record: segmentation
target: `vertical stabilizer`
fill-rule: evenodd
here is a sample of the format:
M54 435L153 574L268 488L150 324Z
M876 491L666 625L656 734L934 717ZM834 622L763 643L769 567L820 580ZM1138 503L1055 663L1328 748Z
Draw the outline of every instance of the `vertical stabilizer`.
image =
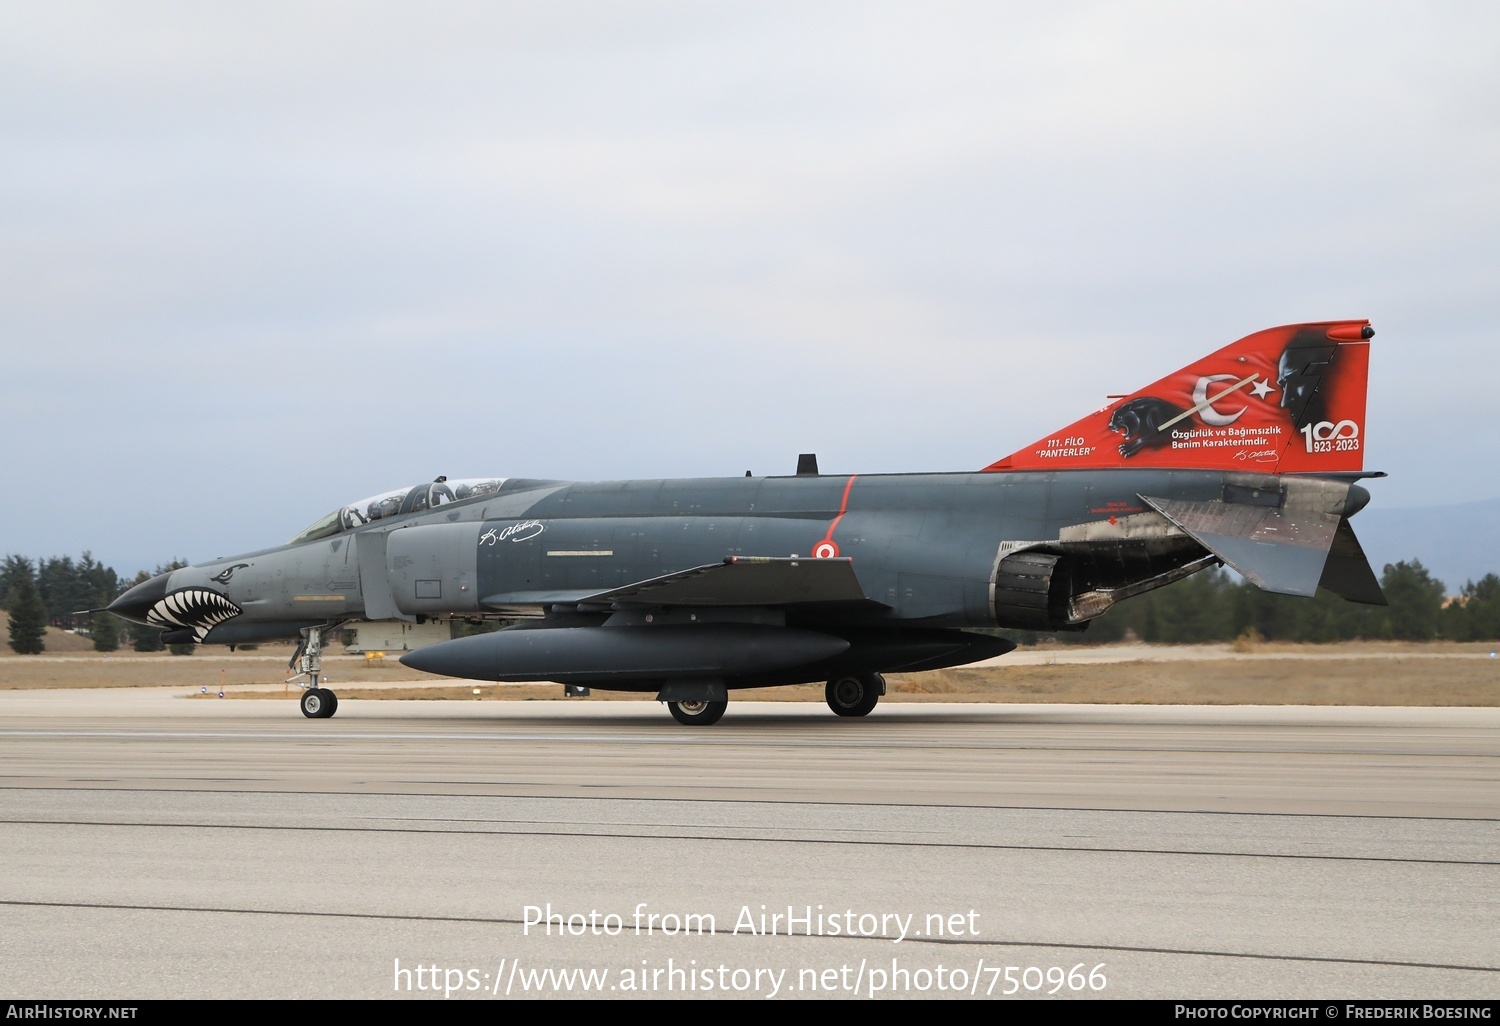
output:
M1366 319L1287 325L1251 334L984 468L989 471L1124 468L1159 468L1294 473L1362 471L1369 340L1374 333Z

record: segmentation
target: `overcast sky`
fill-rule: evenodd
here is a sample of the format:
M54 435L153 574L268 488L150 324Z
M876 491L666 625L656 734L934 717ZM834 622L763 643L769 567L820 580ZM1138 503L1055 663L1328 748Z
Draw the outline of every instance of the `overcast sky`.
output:
M5 414L0 551L36 556L91 551L124 572L179 556L195 561L281 542L339 503L439 475L588 479L791 472L798 452L815 450L829 473L975 469L1252 330L1295 321L1369 316L1374 324L1366 467L1390 471L1374 502L1405 507L1499 497L1495 387L1500 289L1500 6L1477 4L771 3L28 3L0 3L0 398Z

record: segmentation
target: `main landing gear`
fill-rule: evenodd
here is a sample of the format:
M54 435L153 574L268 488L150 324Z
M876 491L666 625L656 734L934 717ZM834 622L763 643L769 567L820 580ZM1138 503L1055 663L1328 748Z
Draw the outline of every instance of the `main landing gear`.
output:
M863 675L843 677L828 681L825 688L825 697L828 705L835 714L845 717L861 717L867 715L874 709L885 690L885 680L879 672Z
M672 716L681 724L692 726L707 726L719 722L727 708L728 701L693 700L691 701L671 701L667 703Z
M338 700L334 692L320 686L321 652L325 632L332 628L326 627L305 628L301 631L302 639L289 664L289 669L295 669L294 677L307 677L307 683L298 682L304 690L300 702L302 713L309 718L330 718L337 712Z
M878 672L837 678L828 681L825 687L825 697L830 710L842 717L863 717L872 712L886 689L885 678ZM667 700L670 713L677 722L690 726L708 726L717 723L725 713L728 702L707 699Z

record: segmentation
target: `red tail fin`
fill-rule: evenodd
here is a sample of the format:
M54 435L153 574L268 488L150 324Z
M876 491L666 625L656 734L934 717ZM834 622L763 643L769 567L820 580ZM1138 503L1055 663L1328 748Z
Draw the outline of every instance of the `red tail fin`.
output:
M1362 470L1368 350L1373 331L1365 319L1290 325L1254 333L984 468L988 471L1093 468L1247 469L1271 473Z

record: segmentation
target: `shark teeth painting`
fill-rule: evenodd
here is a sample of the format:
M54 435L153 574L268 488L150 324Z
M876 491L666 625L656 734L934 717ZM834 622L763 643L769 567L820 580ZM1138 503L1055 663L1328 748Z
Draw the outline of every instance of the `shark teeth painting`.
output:
M149 623L169 629L184 628L192 630L197 641L201 642L214 627L241 614L242 608L217 592L204 588L190 587L169 594L155 604L146 615Z

